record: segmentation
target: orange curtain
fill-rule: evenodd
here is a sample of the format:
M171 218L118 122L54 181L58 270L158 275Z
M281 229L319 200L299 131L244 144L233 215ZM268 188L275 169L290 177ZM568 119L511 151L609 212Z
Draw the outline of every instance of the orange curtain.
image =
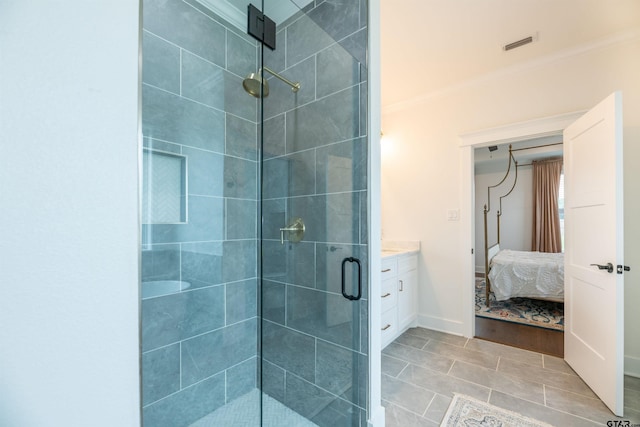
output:
M558 206L559 188L562 169L562 159L560 158L532 162L533 168L533 194L534 200L532 248L532 251L547 252L556 253L561 251L561 243L560 222Z

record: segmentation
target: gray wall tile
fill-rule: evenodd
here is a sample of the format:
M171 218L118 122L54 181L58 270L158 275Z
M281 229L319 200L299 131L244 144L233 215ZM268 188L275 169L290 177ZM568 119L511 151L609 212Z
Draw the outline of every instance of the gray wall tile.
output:
M257 53L257 48L255 44L240 36L231 31L227 31L227 69L230 71L243 78L250 73L257 71L257 65L256 61Z
M143 405L147 405L173 393L180 389L180 347L178 343L173 345L148 352L142 355L142 375L145 380L142 384Z
M214 285L223 283L222 274L222 259L224 251L222 242L206 242L202 243L187 243L182 245L181 259L182 279L191 283L191 287L197 287Z
M360 0L347 0L339 2L324 1L308 13L309 18L311 19L321 28L335 40L339 40L352 33L360 28Z
M285 51L286 53L285 37L286 29L281 29L276 32L276 49L272 50L268 48L265 48L263 53L264 57L263 61L266 66L277 72L284 70L286 66L285 61ZM268 9L267 11L266 11L268 16Z
M274 282L267 280L263 280L262 285L262 292L261 296L262 300L262 314L263 318L282 325L285 324L285 284Z
M295 83L300 83L300 89L296 92L293 91L291 86L281 81L266 71L263 76L268 80L269 88L269 96L265 98L263 105L265 118L273 117L287 111L315 100L316 96L316 71L315 58L312 57L280 72L282 76Z
M267 159L273 157L280 156L285 154L285 115L281 114L264 121L263 129L263 146L264 158Z
M262 391L280 402L284 403L285 397L285 371L281 368L263 359L261 364L262 372Z
M224 110L225 104L224 94L225 74L228 72L219 66L187 52L183 52L181 73L182 77L182 95L189 98L220 110Z
M268 321L262 321L262 335L263 357L268 361L282 368L310 381L314 381L315 377L315 339L307 335L295 331Z
M225 156L224 165L224 196L229 197L256 200L257 194L257 163L252 161L237 158L229 156Z
M330 145L323 147L317 149L317 163L316 167L317 181L317 193L327 193L353 191L366 189L367 159L367 142L365 138L359 138L354 140Z
M181 392L170 396L144 408L143 411L143 422L144 426L165 427L186 426L203 417L224 404L225 388L225 383L224 372L185 389Z
M317 244L316 261L317 268L315 269L316 281L316 288L339 294L341 293L342 277L342 263L345 258L350 257L358 258L361 262L362 298L368 298L368 291L367 287L368 279L368 250L366 246L354 245L324 244ZM349 294L357 294L357 264L347 262L345 265L345 286Z
M357 88L349 88L311 103L300 107L286 113L286 136L287 152L293 152L317 147L331 143L352 139L359 136L359 92Z
M287 49L286 56L287 66L293 65L329 46L335 41L319 26L308 16L304 16L286 28L286 43Z
M360 238L359 214L359 193L339 193L324 196L298 197L290 199L288 217L302 217L306 225L305 240L341 243L358 243Z
M222 276L224 282L231 282L257 277L257 240L237 240L235 241L227 241L223 243Z
M150 85L156 86L176 94L180 94L180 48L165 41L146 31L143 34L143 72L142 81Z
M143 84L143 93L142 122L144 135L150 137L217 152L224 152L224 113L167 92Z
M257 160L257 127L255 123L248 120L237 117L227 113L226 118L226 154L251 160Z
M257 350L256 346L257 326L256 320L252 319L198 336L182 343L182 386L193 384L203 379L223 371L256 355Z
M188 194L193 195L200 195L222 197L223 193L224 155L187 147L183 147L183 154L187 156L188 190Z
M366 406L366 390L368 370L367 358L359 353L319 340L317 344L316 363L316 385L362 407Z
M365 82L359 85L359 121L359 126L360 130L359 135L364 136L368 134L368 88Z
M335 92L360 83L360 66L358 61L340 44L335 44L317 54L317 94L318 98L323 97Z
M224 88L225 111L243 118L256 122L257 120L258 104L258 100L254 97L248 94L243 88L242 83L246 76L240 77L234 75L230 73L225 73Z
M367 191L361 191L360 194L360 243L366 245L368 244L368 200Z
M265 279L288 283L308 287L315 287L315 244L310 242L288 243L285 236L285 244L282 245L279 240L275 241L263 241L263 275Z
M367 67L368 32L366 28L365 28L339 41L339 44L352 56L354 60L358 62L360 66ZM360 74L360 79L367 79L367 73Z
M334 427L338 426L345 427L356 427L360 425L360 409L354 405L332 396L333 398L327 406L321 407L319 412L312 417L311 419L316 425L326 427Z
M345 427L359 425L359 412L357 408L337 398L337 397L294 375L287 374L286 379L286 389L285 404L303 416L311 420L319 426Z
M180 0L145 0L143 10L143 22L146 29L208 60L223 67L225 66L225 28L205 15Z
M257 235L257 202L252 200L233 199L225 198L226 206L226 235L227 239L255 239Z
M263 239L267 239L280 240L280 235L279 228L286 226L286 199L281 199L263 200L262 205L262 222L263 220L262 229L262 235Z
M227 392L226 394L228 403L256 388L257 362L258 364L257 357L254 357L228 369L226 375Z
M146 299L142 301L142 342L144 352L158 347L177 342L207 331L224 326L224 287L218 286L209 288L183 292L161 297Z
M142 249L141 264L141 276L143 282L161 280L180 280L180 250L179 245L170 245L148 245Z
M263 163L262 195L264 199L282 198L288 196L289 192L289 181L290 159L287 157L279 157L266 160Z
M364 354L370 354L369 347L369 317L368 300L362 299L358 301L360 309L360 352Z
M289 286L287 290L287 325L292 328L357 351L360 346L360 327L359 322L360 308L357 302L347 300L342 295L330 294L323 291Z
M257 316L257 279L250 279L245 281L229 283L226 286L226 324L228 325L252 318Z

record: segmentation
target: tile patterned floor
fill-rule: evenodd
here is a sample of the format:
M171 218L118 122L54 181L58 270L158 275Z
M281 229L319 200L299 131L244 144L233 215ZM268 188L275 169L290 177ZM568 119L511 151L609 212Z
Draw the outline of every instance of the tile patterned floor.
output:
M617 419L562 359L478 339L469 339L421 328L411 328L385 348L382 355L382 397L386 412L386 427L438 426L448 407L454 392L465 394L490 403L557 426L593 427L606 425L606 421ZM629 420L631 425L640 423L640 378L625 377L625 420Z

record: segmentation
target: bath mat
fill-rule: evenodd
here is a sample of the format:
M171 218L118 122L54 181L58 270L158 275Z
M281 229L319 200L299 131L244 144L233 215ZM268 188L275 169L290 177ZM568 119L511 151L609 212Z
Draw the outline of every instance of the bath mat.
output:
M490 308L485 305L485 284L484 279L476 279L475 286L475 306L476 316L524 324L553 330L564 331L564 304L559 302L554 302L530 299L526 298L515 298L505 301L496 301L492 293L490 296Z
M549 424L533 419L524 416L515 412L500 408L465 395L458 394L454 394L454 397L440 425L442 427L468 427L472 426L485 427L554 427Z

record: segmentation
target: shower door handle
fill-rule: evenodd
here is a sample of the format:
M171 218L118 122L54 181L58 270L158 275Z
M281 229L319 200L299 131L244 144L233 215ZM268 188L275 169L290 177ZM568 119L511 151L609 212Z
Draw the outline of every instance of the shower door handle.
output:
M304 221L300 218L296 218L286 227L280 228L281 240L281 244L284 244L284 232L290 232L288 240L293 243L297 243L301 241L304 236L305 228Z
M362 283L361 276L362 278L361 264L359 259L354 257L348 257L342 260L342 273L341 288L343 297L352 301L356 301L360 299L362 294ZM358 291L357 295L351 295L346 292L345 279L345 266L347 262L355 262L358 267Z

